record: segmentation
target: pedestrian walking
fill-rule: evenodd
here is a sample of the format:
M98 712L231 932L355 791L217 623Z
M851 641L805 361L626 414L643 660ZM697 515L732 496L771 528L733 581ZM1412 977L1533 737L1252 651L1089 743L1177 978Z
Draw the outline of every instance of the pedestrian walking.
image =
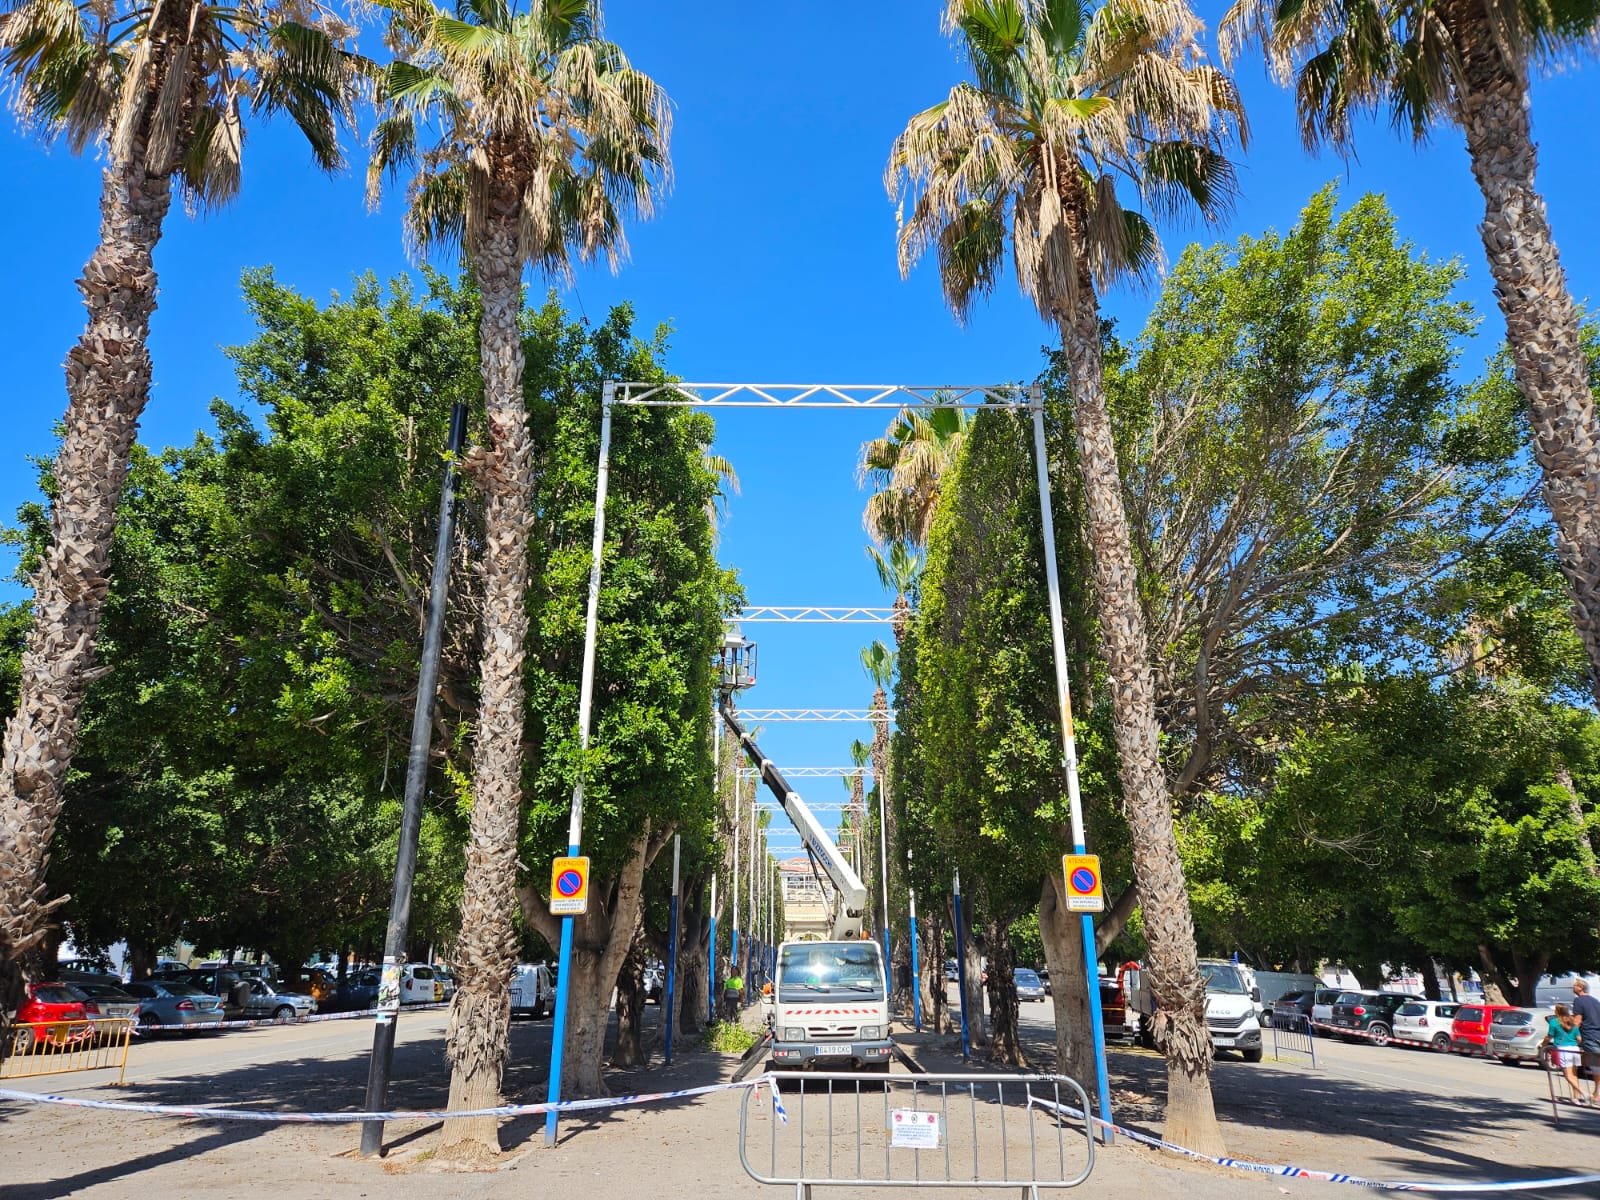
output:
M737 1021L743 998L744 980L736 967L725 982L723 994L724 1019L730 1022Z
M1578 1017L1563 1003L1556 1003L1551 1016L1547 1018L1547 1031L1543 1042L1550 1047L1552 1065L1562 1073L1571 1091L1574 1103L1585 1104L1583 1090L1577 1072L1581 1059Z
M1586 981L1580 977L1573 984L1574 997L1572 1012L1579 1022L1579 1040L1582 1065L1590 1080L1589 1105L1600 1106L1600 1000L1591 994Z

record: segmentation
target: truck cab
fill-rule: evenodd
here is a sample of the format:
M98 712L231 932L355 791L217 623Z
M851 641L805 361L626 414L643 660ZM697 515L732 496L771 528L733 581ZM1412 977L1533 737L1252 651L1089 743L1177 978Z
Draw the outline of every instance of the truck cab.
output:
M1257 1013L1258 992L1235 963L1221 959L1201 959L1199 965L1206 984L1206 1021L1214 1051L1237 1050L1247 1062L1260 1062L1263 1056L1262 1028ZM1139 1041L1146 1046L1152 1046L1151 1019L1156 1009L1156 998L1149 985L1148 974L1144 969L1128 969L1125 975L1128 1007L1139 1014Z
M771 1061L775 1069L820 1067L888 1070L891 1060L890 1017L881 947L874 940L787 942L781 945L767 1015L772 1037Z

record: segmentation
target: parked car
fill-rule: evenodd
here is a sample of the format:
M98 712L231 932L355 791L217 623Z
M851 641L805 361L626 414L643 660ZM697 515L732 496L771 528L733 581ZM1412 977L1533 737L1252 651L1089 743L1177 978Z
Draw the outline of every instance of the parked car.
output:
M1016 968L1013 972L1013 981L1018 1001L1035 1000L1043 1004L1046 1000L1046 992L1042 981L1035 971L1025 968Z
M381 972L374 968L348 972L344 983L338 986L335 996L335 1006L342 1011L361 1011L375 1008L381 981Z
M443 985L435 976L433 969L430 965L421 963L407 963L402 966L400 974L400 1000L402 1005L431 1003L443 1000Z
M452 999L457 989L457 985L451 970L447 965L440 963L434 963L433 968L435 976L440 982L442 986L442 999L448 1001Z
M244 1018L249 991L248 982L232 968L204 967L189 970L173 978L218 998L221 1002L225 1019L234 1020Z
M141 1028L180 1027L224 1020L225 1014L221 1000L191 984L173 979L151 979L124 984L124 990L139 1001L138 1020Z
M108 959L97 957L82 957L58 962L55 971L55 980L62 983L91 982L114 985L121 983L121 976Z
M1400 1007L1419 998L1409 993L1379 991L1370 993L1347 992L1333 1005L1331 1024L1343 1040L1350 1041L1361 1035L1378 1045L1387 1045L1392 1036L1394 1014Z
M1519 1065L1525 1062L1535 1062L1549 1070L1550 1048L1542 1045L1548 1026L1548 1018L1553 1015L1553 1008L1503 1008L1495 1013L1491 1021L1485 1047L1486 1053L1507 1065Z
M1392 1030L1396 1043L1414 1047L1427 1046L1436 1051L1445 1052L1451 1050L1451 1024L1460 1004L1449 1001L1413 1000L1397 1009L1394 1014Z
M1286 993L1273 1002L1272 1010L1274 1014L1294 1015L1310 1017L1313 1012L1315 993L1312 989L1303 991L1293 991Z
M1314 990L1311 1017L1314 1023L1329 1024L1332 1020L1332 1007L1345 993L1345 989L1321 987Z
M244 1005L244 1013L247 1018L283 1020L308 1016L316 1011L316 1002L311 995L281 989L261 977L245 980L248 990Z
M84 1042L94 1034L88 1019L99 1015L95 1004L82 998L65 985L57 982L27 984L27 996L14 1017L13 1054L23 1054L32 1049L36 1042L45 1041L55 1046Z
M645 967L642 973L642 980L645 1002L659 1004L663 1003L664 993L664 973L661 967L654 965L650 965Z
M1047 967L1041 967L1036 971L1042 981L1046 995L1053 995L1050 977L1050 973Z
M956 961L952 959L946 961L945 972L945 977L948 982L957 982L959 979L959 973Z
M523 1014L537 1019L553 1011L555 987L551 971L544 965L519 964L515 969L511 982L511 1014L513 1018Z
M86 1001L93 1002L103 1019L125 1019L138 1023L139 999L126 991L122 985L114 986L98 982L80 981L73 982L63 981L63 985Z
M1497 1014L1515 1007L1510 1005L1480 1004L1463 1004L1457 1011L1453 1019L1451 1031L1452 1050L1463 1053L1486 1053L1490 1027Z

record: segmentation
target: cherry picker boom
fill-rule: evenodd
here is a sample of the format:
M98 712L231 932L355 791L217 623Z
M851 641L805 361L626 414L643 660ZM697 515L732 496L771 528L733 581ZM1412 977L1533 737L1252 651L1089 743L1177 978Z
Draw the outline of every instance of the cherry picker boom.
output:
M880 945L862 936L868 890L829 834L738 720L733 707L733 694L755 683L755 646L730 627L719 655L718 712L797 830L813 863L825 872L833 886L834 912L829 940L781 942L772 991L763 1001L773 1066L780 1068L850 1065L888 1071L893 1054L886 972Z

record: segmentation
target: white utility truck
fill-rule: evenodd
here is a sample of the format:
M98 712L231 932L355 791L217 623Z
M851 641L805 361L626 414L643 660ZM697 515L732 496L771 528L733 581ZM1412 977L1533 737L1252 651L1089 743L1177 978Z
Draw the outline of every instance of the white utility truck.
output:
M723 720L800 835L814 872L828 877L835 905L829 939L780 943L772 991L763 997L763 1011L770 1037L770 1057L774 1068L850 1067L888 1071L893 1053L886 972L880 944L863 936L863 917L868 904L868 889L807 806L742 727L733 706L733 694L755 683L755 646L732 628L724 639L720 655L718 707Z
M1219 959L1201 959L1199 965L1206 984L1206 1020L1214 1051L1237 1050L1247 1062L1261 1062L1263 1055L1262 1030L1255 1007L1260 993L1250 985L1235 963ZM1158 1004L1145 969L1129 967L1124 976L1127 1010L1138 1015L1138 1038L1143 1045L1152 1046L1152 1019Z

